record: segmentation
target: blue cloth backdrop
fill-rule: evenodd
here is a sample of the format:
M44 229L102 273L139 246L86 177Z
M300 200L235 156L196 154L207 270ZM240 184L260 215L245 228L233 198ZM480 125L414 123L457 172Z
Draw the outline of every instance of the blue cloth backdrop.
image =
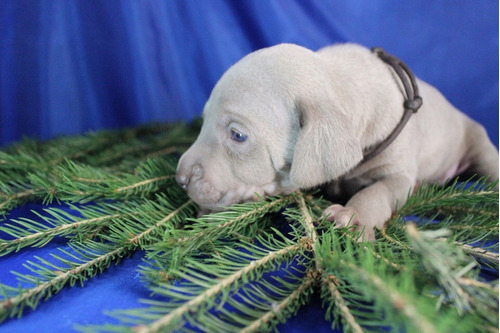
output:
M498 146L498 11L498 0L471 1L331 0L281 0L263 1L213 0L156 1L116 0L0 0L0 146L11 143L25 136L43 139L104 128L117 128L155 121L190 120L199 115L215 83L229 66L251 51L282 42L296 43L314 49L338 42L355 42L368 46L381 46L406 62L416 75L434 85L457 107L484 125L494 143ZM103 323L109 320L102 312L109 309L138 307L137 299L149 296L136 271L142 257L138 254L88 282L85 286L65 290L19 320L10 320L0 326L0 332L70 332L75 324ZM279 329L285 332L329 331L329 323L323 319L324 313L317 299ZM0 282L16 284L9 271L23 271L22 262L37 256L42 257L59 245L56 239L49 248L29 250L0 259ZM10 217L31 216L30 209L40 210L40 205L32 204L15 210Z
M487 126L494 143L498 143L498 1L402 1L398 0L314 1L216 1L52 0L1 0L0 8L0 146L26 136L45 139L62 134L77 134L93 129L129 126L152 121L190 120L199 114L213 86L227 68L246 54L256 49L283 42L295 43L314 49L336 42L357 42L367 46L381 46L406 62L418 76L436 86L459 108Z

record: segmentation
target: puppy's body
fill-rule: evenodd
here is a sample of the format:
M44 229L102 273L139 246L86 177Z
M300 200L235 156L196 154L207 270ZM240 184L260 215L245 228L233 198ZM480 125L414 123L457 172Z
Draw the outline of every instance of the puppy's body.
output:
M498 152L482 127L454 108L436 89L422 81L417 80L424 103L392 144L371 160L361 164L364 152L385 139L397 125L403 114L404 93L401 84L392 69L367 49L357 45L349 44L328 47L315 52L290 44L282 44L252 53L231 67L218 82L205 106L203 127L197 140L179 161L177 179L204 211L219 210L233 203L257 199L256 194L263 196L289 193L299 188L307 188L329 183L336 189L336 182L341 181L355 193L345 206L333 205L325 211L330 219L343 226L349 224L364 228L366 239L373 239L373 227L381 228L396 207L403 205L410 190L420 181L444 181L466 170L498 180Z

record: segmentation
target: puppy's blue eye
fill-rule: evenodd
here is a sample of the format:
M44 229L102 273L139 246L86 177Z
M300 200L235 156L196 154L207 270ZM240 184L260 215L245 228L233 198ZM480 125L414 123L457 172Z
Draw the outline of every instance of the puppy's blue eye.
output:
M238 142L243 142L247 140L247 135L244 134L234 129L231 129L231 139Z

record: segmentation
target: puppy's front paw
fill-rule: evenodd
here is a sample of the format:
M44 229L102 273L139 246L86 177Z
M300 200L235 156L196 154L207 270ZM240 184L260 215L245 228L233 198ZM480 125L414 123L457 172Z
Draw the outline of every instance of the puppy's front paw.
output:
M361 221L360 222L359 216L353 208L349 207L345 207L339 204L334 204L325 209L322 214L322 217L326 217L326 220L335 222L336 227L348 227L354 231L360 232L364 230L363 240L370 241L375 241L374 229Z

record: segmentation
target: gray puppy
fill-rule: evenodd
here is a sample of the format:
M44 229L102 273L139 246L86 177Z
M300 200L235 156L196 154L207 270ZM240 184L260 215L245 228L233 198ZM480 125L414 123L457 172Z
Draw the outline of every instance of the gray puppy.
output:
M418 113L414 114L393 143L372 159L363 162L364 154L389 136L401 120L406 99L403 86L393 69L368 49L355 44L344 44L327 47L315 52L296 45L282 44L251 53L231 67L216 84L204 108L202 129L196 141L180 159L176 177L177 181L200 207L202 213L221 210L234 203L253 200L269 195L288 194L300 188L311 188L327 183L334 189L347 188L354 194L344 206L335 204L326 209L324 214L339 226L351 225L364 230L366 240L374 240L374 228L381 228L394 210L404 204L410 191L420 182L443 182L465 170L498 180L499 158L497 149L490 141L484 128L453 107L435 88L420 80L416 81L424 102Z

